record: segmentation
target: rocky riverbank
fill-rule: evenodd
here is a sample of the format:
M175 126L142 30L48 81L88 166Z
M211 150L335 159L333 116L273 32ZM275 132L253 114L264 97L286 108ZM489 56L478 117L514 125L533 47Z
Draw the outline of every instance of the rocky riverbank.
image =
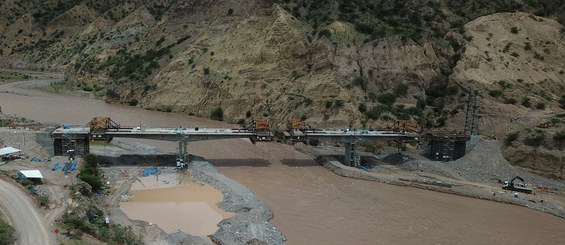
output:
M210 237L216 244L270 244L275 245L284 244L286 239L282 233L275 227L268 222L273 216L273 212L246 187L231 179L219 173L217 168L202 159L193 160L189 165L188 170L195 180L204 182L213 186L222 192L224 196L224 200L217 205L224 210L235 213L234 217L222 221L218 224L219 230Z

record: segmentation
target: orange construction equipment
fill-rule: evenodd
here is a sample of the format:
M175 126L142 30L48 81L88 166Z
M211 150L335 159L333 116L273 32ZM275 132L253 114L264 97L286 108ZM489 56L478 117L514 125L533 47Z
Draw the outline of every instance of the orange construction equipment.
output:
M418 124L409 120L400 120L396 122L395 123L393 127L394 130L407 131L418 133L420 132L420 128Z
M289 130L305 130L306 126L305 122L297 118L289 118L287 121L287 126Z
M255 129L258 130L262 130L269 129L270 125L270 123L265 119L253 119Z
M273 135L270 130L270 123L266 120L268 119L260 119L252 118L251 122L248 125L247 129L256 133L256 136L254 140L255 141L270 141L273 139Z

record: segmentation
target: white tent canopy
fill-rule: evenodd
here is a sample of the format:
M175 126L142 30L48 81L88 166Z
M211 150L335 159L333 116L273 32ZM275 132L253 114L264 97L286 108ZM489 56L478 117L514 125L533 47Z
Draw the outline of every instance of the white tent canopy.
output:
M21 150L11 147L5 147L0 149L0 156L2 156L14 153L21 152Z
M19 171L24 177L29 178L44 178L39 170L21 170Z

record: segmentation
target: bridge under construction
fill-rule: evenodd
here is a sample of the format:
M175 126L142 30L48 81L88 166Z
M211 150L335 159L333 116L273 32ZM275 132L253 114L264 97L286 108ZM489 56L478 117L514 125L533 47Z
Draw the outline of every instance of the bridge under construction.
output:
M55 129L51 134L54 147L54 155L65 155L71 150L79 155L90 153L90 140L102 140L108 142L117 137L124 138L138 138L178 142L177 167L183 167L188 161L188 142L195 141L228 139L237 138L249 138L253 144L258 141L271 141L273 137L268 128L269 124L262 120L255 120L248 126L244 128L161 128L124 127L107 117L96 117L85 126L72 126L64 125ZM386 141L407 141L416 139L417 135L415 133L403 130L382 130L378 131L360 130L315 130L308 127L289 127L289 131L285 132L285 136L292 140L300 140L311 139L332 141L345 144L345 166L360 166L360 156L357 149L358 144L363 142Z

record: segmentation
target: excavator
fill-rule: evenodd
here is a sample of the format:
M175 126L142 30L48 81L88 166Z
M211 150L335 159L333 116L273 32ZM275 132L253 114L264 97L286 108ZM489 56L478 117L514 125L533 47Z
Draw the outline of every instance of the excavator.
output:
M502 185L502 189L508 190L517 191L529 194L531 194L533 190L530 188L526 187L524 179L519 176L517 176L508 181L504 181ZM515 180L519 180L522 182L515 182Z

